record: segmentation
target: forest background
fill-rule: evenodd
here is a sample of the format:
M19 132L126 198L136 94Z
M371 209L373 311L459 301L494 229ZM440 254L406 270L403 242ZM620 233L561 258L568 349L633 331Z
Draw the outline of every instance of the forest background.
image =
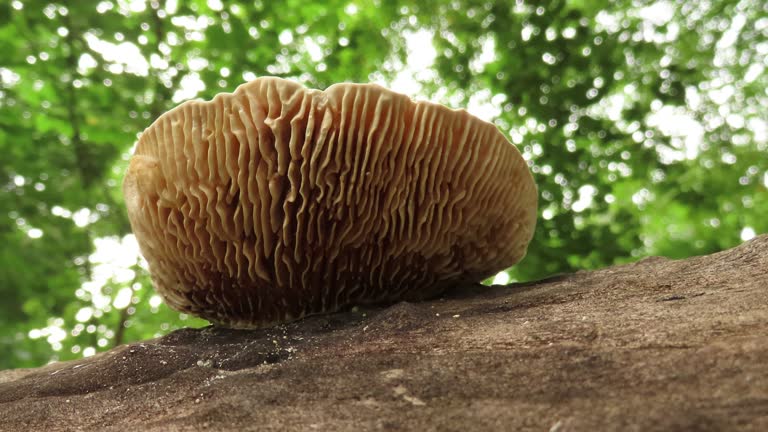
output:
M642 1L594 1L578 0L524 1L434 0L78 1L13 0L0 2L0 369L38 366L47 362L88 356L122 343L154 337L184 326L202 326L206 323L169 310L154 292L128 223L121 195L121 179L137 135L162 113L188 98L209 98L261 75L279 75L321 89L339 81L376 82L414 97L463 108L497 125L528 159L540 189L540 213L536 233L524 262L487 282L527 281L553 274L629 262L651 254L679 258L722 250L768 231L768 5L762 0Z

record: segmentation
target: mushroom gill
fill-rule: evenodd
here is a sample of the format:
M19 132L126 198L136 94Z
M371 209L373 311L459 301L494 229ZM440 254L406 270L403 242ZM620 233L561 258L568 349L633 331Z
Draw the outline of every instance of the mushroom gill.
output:
M316 313L331 312L348 305L422 299L434 296L450 284L481 280L518 262L524 256L535 227L537 191L529 169L517 149L492 125L465 112L426 102L412 102L408 97L371 84L336 84L324 91L310 90L285 79L264 77L242 85L230 94L218 94L211 102L188 101L161 116L141 135L123 183L130 221L157 290L172 308L233 328L259 327Z

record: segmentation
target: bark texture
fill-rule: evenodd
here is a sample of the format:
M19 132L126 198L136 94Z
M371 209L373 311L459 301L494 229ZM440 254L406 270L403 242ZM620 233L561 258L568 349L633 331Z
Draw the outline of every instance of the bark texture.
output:
M762 236L726 252L677 261L654 257L629 265L556 277L533 283L490 287L462 286L439 300L320 316L266 330L238 331L210 328L181 330L159 339L122 346L91 358L33 369L0 372L0 430L92 431L361 430L477 431L542 430L558 431L617 430L768 430L768 236Z

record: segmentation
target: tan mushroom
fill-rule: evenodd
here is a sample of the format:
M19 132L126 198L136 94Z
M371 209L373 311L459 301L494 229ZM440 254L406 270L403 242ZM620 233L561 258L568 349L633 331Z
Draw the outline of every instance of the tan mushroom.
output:
M149 267L155 287L170 307L232 328L260 327L352 305L423 299L437 294L451 284L481 280L521 260L535 227L537 191L529 170L518 150L492 125L465 112L426 102L412 102L408 97L371 84L336 84L324 91L310 90L285 79L266 77L239 86L234 93L217 95L211 102L189 101L164 114L142 133L124 180L124 193L132 227Z

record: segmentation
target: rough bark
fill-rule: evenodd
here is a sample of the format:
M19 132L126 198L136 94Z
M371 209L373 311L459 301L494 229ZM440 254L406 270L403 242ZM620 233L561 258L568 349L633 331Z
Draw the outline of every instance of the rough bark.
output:
M492 287L463 287L438 300L322 316L262 331L231 331L213 328L181 330L159 339L123 346L87 359L50 365L39 369L0 372L0 430L168 431L403 430L479 431L486 430L749 430L768 431L768 236L763 236L723 253L677 261L654 257L629 265L556 277L534 283Z

